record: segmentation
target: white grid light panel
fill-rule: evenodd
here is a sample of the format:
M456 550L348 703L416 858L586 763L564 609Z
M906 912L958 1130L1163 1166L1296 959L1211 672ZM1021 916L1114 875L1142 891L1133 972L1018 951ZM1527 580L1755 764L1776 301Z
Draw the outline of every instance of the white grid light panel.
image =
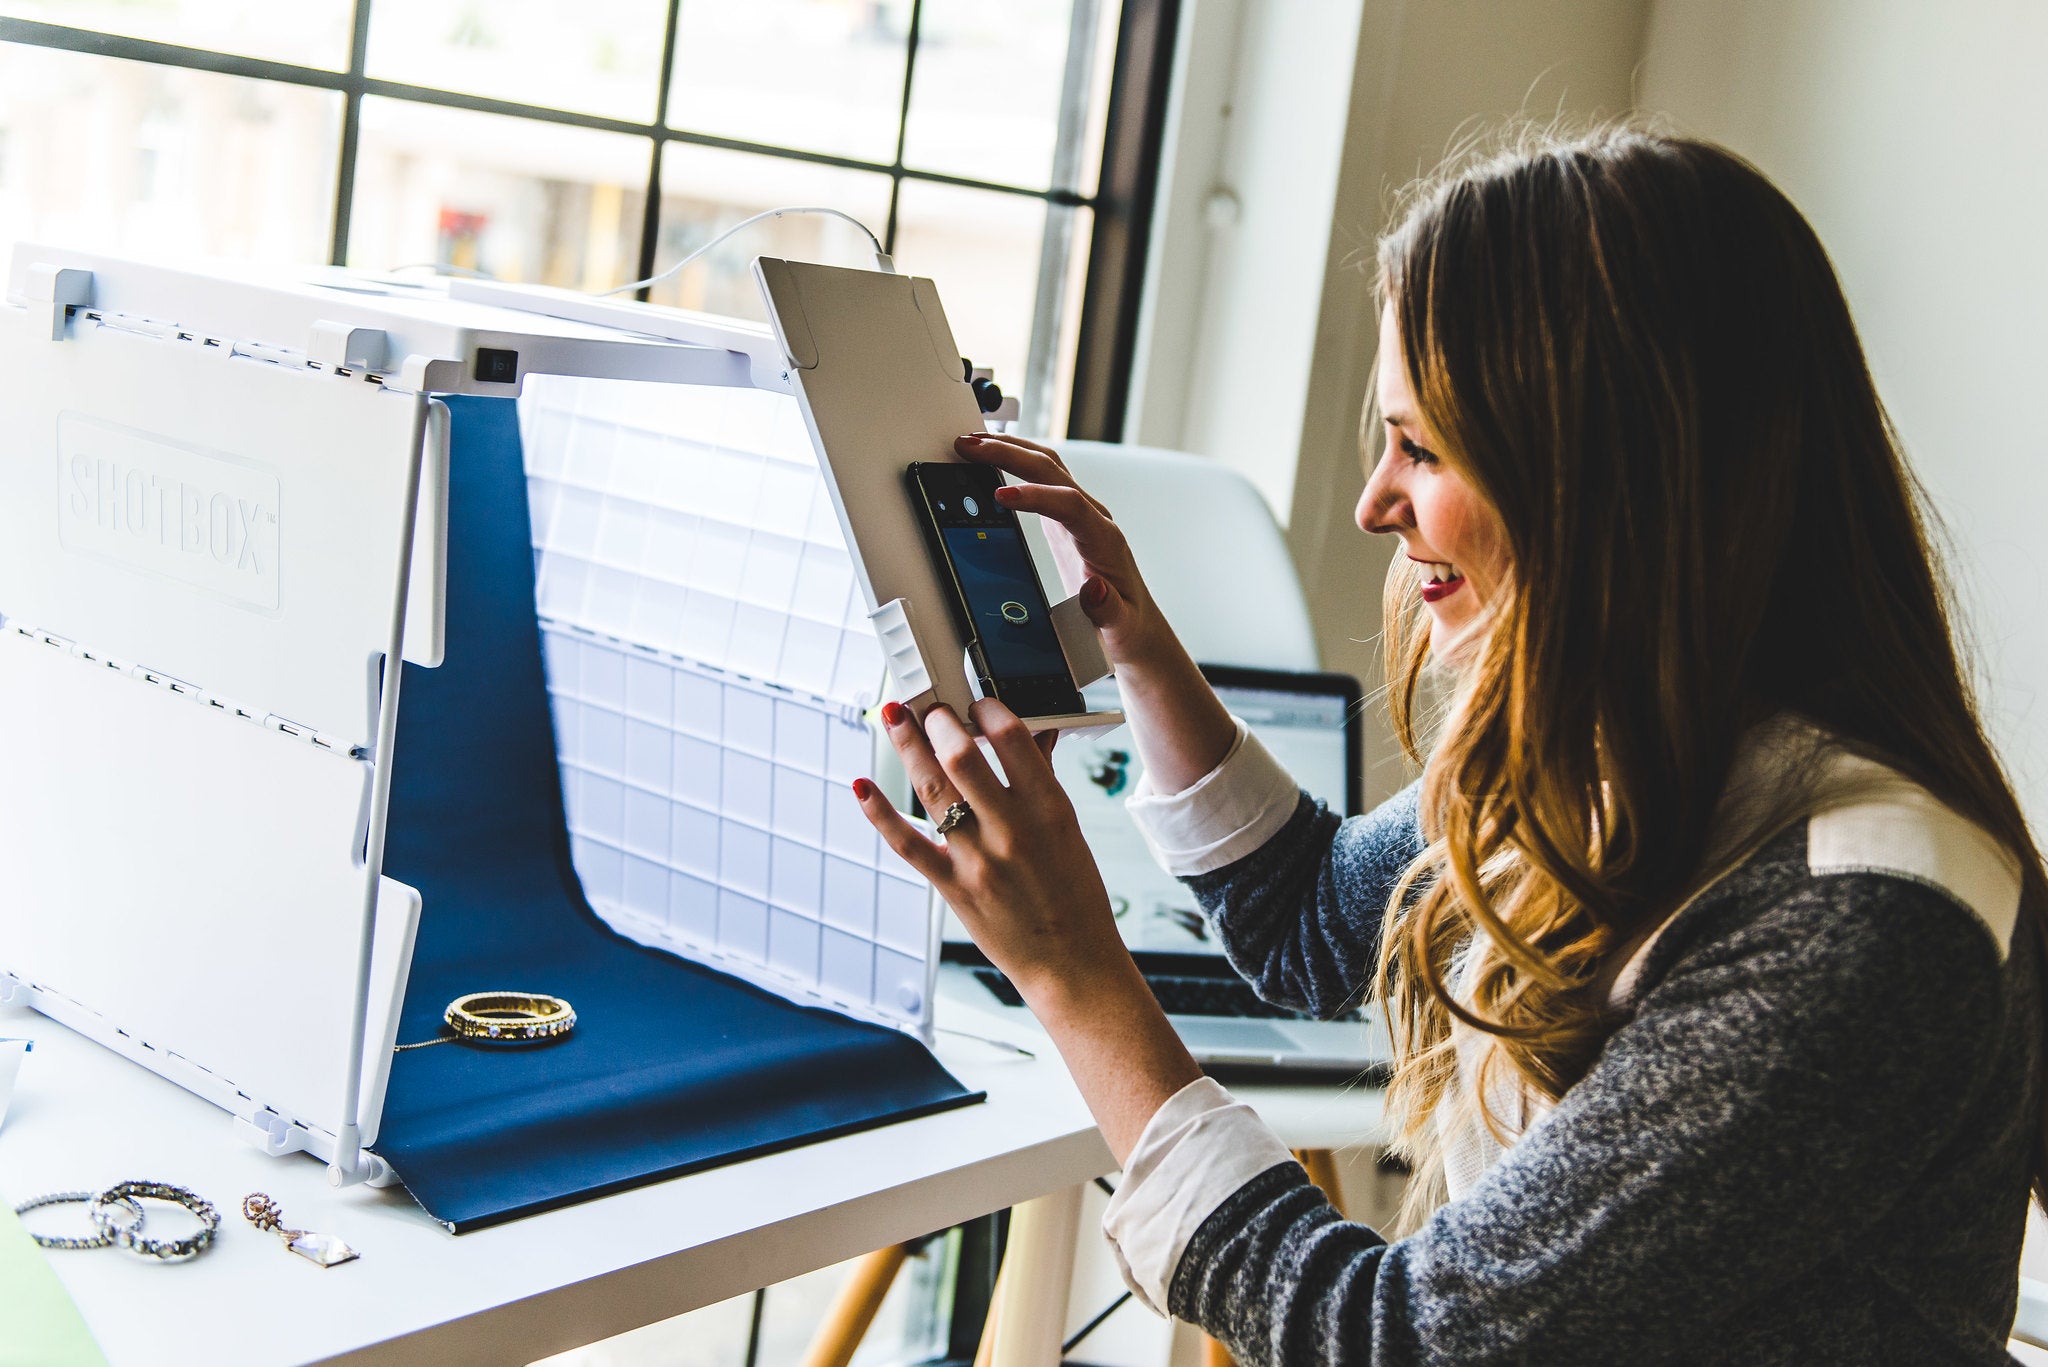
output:
M544 617L835 701L872 705L885 669L848 553L795 398L751 389L531 377L519 404L533 515L539 610Z
M781 995L928 1034L936 920L930 887L880 842L858 809L849 784L873 768L873 735L862 714L877 698L884 666L795 400L761 391L530 378L521 405L546 669L575 868L593 910L628 937L734 973Z

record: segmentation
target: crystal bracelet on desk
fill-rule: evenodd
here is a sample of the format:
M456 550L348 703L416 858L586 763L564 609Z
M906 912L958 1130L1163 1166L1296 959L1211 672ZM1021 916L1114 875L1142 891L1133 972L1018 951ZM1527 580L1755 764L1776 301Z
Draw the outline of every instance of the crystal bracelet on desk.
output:
M212 1204L188 1189L168 1183L148 1181L124 1181L95 1194L81 1191L63 1192L36 1197L15 1206L17 1215L47 1205L85 1202L95 1233L89 1236L42 1235L29 1231L36 1244L49 1249L90 1249L119 1245L139 1255L161 1261L183 1261L196 1256L211 1245L220 1227L220 1217ZM201 1229L181 1239L146 1238L141 1232L147 1218L141 1200L158 1200L180 1205L201 1220Z
M96 1227L115 1243L140 1255L164 1261L183 1261L196 1256L210 1246L221 1226L220 1216L212 1204L188 1189L167 1183L147 1181L123 1181L93 1198L88 1211ZM146 1198L178 1204L199 1218L201 1229L181 1239L153 1239L140 1234L142 1221L124 1224L115 1219L113 1211Z
M108 1247L114 1242L113 1233L96 1225L92 1234L75 1236L42 1234L32 1230L28 1231L35 1244L47 1249L78 1250ZM98 1194L90 1191L67 1191L41 1195L22 1202L14 1207L15 1214L21 1215L38 1208L60 1204L91 1204ZM139 1226L146 1216L143 1208L131 1197L122 1197L111 1204L129 1217L124 1223L129 1226Z

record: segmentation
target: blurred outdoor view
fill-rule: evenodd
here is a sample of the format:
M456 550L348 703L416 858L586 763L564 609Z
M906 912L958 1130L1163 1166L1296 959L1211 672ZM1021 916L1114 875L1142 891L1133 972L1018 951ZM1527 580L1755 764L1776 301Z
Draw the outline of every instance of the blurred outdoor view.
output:
M1120 0L923 0L910 82L912 0L680 0L667 108L658 110L668 0L363 0L369 7L359 139L352 168L342 166L346 96L334 86L351 65L351 0L0 0L0 16L249 58L237 75L0 40L0 252L29 239L166 259L202 256L321 264L336 256L338 219L345 219L345 264L379 269L440 263L511 280L601 291L638 278L652 157L661 157L653 262L659 271L744 217L785 204L837 207L888 236L899 269L936 279L962 350L1025 401L1027 428L1063 432L1090 229L1098 166ZM866 265L872 249L853 227L824 217L793 215L754 226L653 290L655 302L762 318L749 264L760 253ZM436 91L498 102L490 111L419 99ZM550 121L507 106L566 112L585 123Z

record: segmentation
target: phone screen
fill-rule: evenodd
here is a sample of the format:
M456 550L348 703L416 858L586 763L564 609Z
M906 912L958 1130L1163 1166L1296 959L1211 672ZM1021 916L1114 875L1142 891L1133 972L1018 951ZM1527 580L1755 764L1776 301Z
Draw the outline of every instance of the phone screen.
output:
M990 672L998 678L1062 674L1068 669L1020 531L1014 528L946 527L942 533Z
M1081 703L1050 616L1048 604L1015 514L993 502L1000 476L986 467L946 464L911 465L910 475L933 549L942 556L957 597L954 615L975 648L984 693L992 693L1021 715L1048 715L1081 711Z

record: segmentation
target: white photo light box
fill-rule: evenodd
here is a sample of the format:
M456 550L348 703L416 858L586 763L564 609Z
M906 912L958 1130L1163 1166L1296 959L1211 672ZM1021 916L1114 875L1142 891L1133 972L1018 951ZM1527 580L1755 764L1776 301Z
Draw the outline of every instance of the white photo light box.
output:
M519 396L532 503L537 602L575 867L593 907L620 932L802 1000L927 1036L937 927L930 890L876 840L844 792L872 763L871 707L887 660L907 701L966 703L966 675L932 567L913 546L900 470L912 459L940 459L979 418L930 282L774 262L767 276L803 291L797 350L755 324L541 289L157 266L28 244L16 249L0 328L0 850L13 881L0 909L0 987L232 1111L260 1147L327 1158L338 1182L390 1180L373 1142L420 902L380 874L397 687L389 657L438 664L445 565L446 415L431 393ZM1100 645L1070 599L1057 614L1079 683L1100 672ZM928 363L898 376L856 352L900 357L908 325ZM797 315L769 294L780 327Z

